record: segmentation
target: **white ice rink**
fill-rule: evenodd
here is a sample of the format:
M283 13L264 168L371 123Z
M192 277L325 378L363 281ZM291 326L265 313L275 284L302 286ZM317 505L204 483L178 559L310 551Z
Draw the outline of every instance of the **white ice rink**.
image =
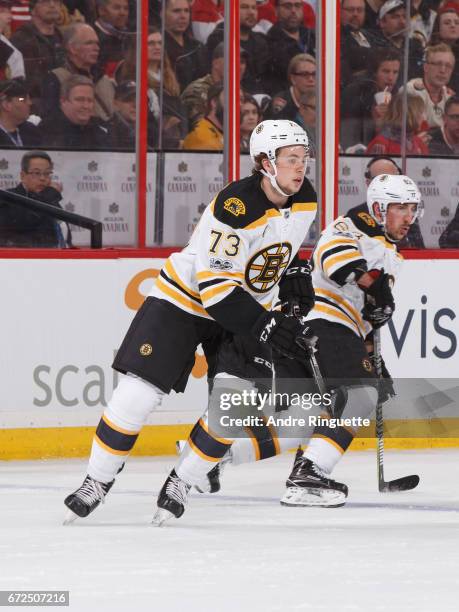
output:
M151 525L156 495L175 458L131 459L105 502L90 518L62 527L64 496L81 484L86 462L79 460L35 462L0 462L0 590L70 590L70 608L53 608L76 611L147 612L272 611L459 612L459 450L386 452L386 479L418 472L422 481L416 490L400 494L378 494L374 452L348 453L333 475L350 486L349 504L339 509L284 508L278 502L294 456L290 455L240 467L228 467L224 473L222 493L213 496L193 494L184 517L159 529Z

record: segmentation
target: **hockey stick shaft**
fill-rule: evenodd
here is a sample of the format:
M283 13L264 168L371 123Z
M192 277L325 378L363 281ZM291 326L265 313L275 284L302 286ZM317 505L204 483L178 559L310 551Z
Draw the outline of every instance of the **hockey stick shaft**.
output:
M379 391L376 407L376 412L375 416L376 424L377 454L377 467L378 485L379 491L385 491L384 470L384 427L383 408L382 403L379 398ZM378 379L382 377L381 346L381 340L380 329L376 329L374 332L373 342L374 346L374 362L376 374Z
M384 428L383 405L379 398L379 388L375 414L376 426L377 452L377 466L378 486L379 492L384 492L405 491L413 489L419 484L419 476L415 475L411 475L403 477L390 481L384 481ZM382 363L381 342L380 329L374 330L373 343L373 347L375 371L378 378L382 378Z

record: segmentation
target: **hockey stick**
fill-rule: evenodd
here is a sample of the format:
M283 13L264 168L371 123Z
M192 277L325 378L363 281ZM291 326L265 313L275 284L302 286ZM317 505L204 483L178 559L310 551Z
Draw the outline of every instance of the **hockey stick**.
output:
M376 408L376 427L377 449L377 463L378 487L380 492L392 492L405 491L413 489L418 485L420 480L418 475L410 475L389 481L384 481L384 431L383 404L379 399L379 392ZM380 329L376 329L374 332L373 344L374 342L374 362L376 374L378 378L382 378L382 367L381 344Z

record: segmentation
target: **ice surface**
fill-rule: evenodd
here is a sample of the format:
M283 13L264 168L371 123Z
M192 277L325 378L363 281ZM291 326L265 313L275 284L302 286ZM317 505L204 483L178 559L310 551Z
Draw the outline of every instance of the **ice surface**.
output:
M151 525L156 495L173 464L175 458L130 459L104 504L87 519L80 519L71 526L61 526L64 513L63 498L82 483L86 461L0 462L0 589L70 590L70 611L146 612L273 611L458 612L459 608L459 450L386 452L386 479L418 472L422 482L415 491L395 494L378 494L374 452L347 453L333 475L350 486L349 503L338 509L285 508L278 503L293 460L292 454L253 464L225 469L222 493L213 496L194 494L183 517L157 529Z

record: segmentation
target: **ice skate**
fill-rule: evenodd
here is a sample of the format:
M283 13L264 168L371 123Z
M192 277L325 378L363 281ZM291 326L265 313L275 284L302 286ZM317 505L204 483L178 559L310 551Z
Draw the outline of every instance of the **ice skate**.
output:
M105 497L108 492L114 484L115 479L108 483L102 483L92 478L88 475L81 486L73 493L66 497L64 503L68 509L64 521L64 525L70 524L79 517L83 518L87 516L97 508L100 503L104 503Z
M339 507L344 505L348 493L348 489L346 485L335 481L331 479L315 464L310 460L299 455L298 450L297 452L293 469L286 483L287 490L281 500L281 505L292 506Z
M173 517L180 518L184 512L188 496L191 486L178 477L174 469L172 471L165 482L159 494L157 502L158 509L153 518L152 523L157 526L161 526L165 522Z

